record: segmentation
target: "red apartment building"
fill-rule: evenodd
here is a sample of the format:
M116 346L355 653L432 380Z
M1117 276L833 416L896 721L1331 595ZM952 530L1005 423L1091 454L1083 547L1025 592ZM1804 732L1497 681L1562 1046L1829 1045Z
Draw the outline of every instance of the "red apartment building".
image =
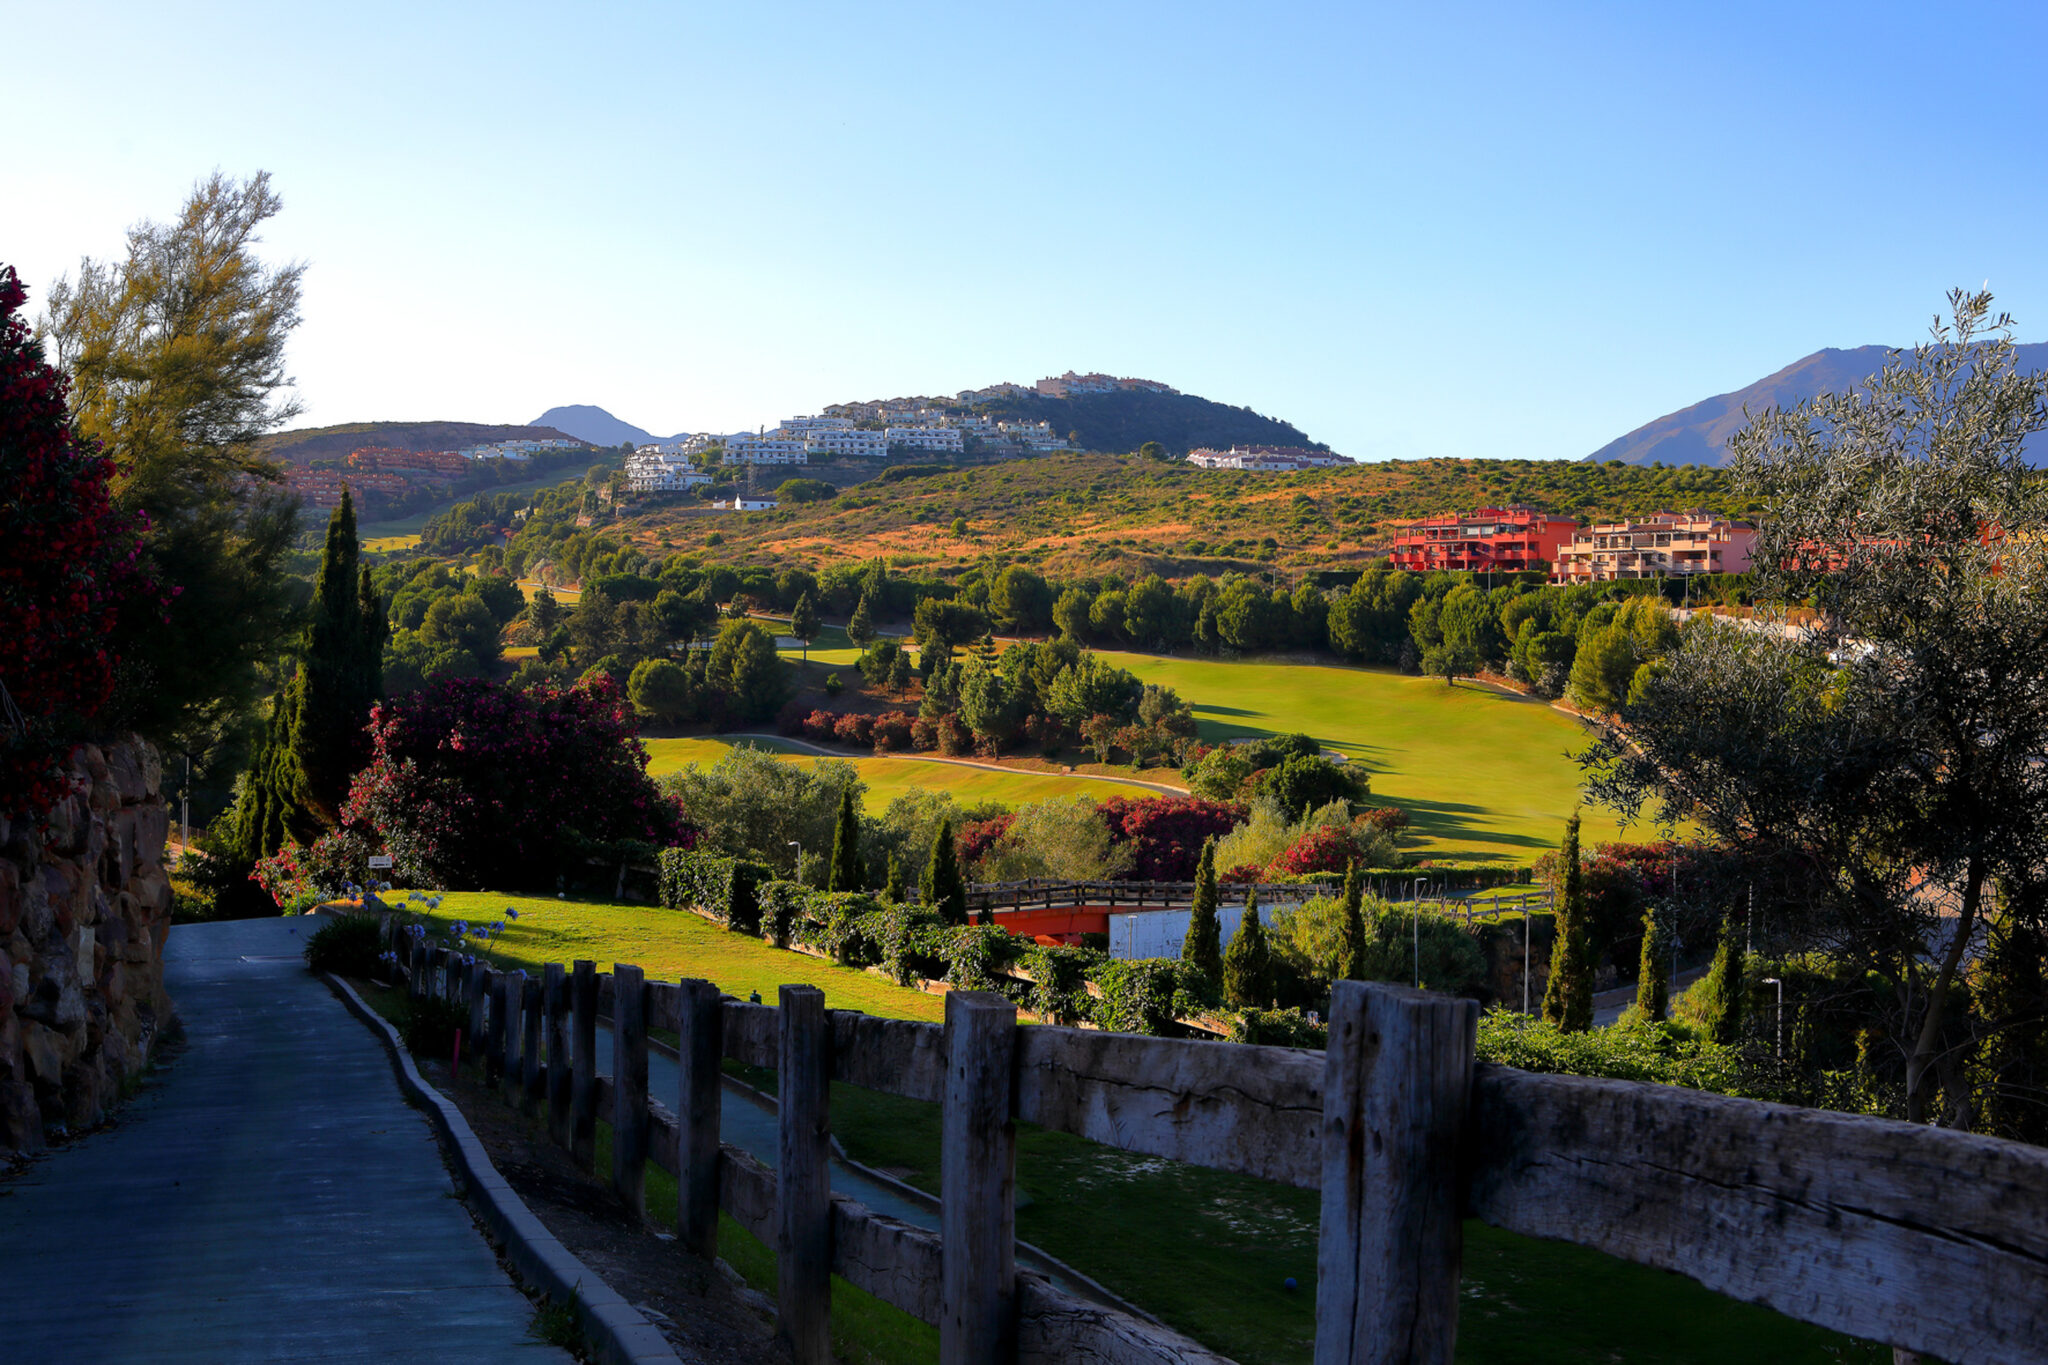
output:
M1524 505L1482 507L1464 515L1445 515L1402 524L1389 552L1395 566L1412 571L1455 570L1506 572L1550 567L1578 528L1575 520L1542 512Z

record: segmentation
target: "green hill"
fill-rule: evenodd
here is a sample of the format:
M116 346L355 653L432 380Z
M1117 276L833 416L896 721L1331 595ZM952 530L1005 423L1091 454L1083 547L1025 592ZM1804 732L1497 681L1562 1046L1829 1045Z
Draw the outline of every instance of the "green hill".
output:
M1059 433L1073 435L1080 447L1092 451L1134 451L1146 442L1155 440L1176 456L1201 447L1226 448L1234 444L1286 445L1326 449L1288 422L1193 395L1144 391L1120 391L1058 398L1034 394L996 399L975 406L975 411L1003 421L1047 422Z
M298 465L321 459L343 459L352 451L366 446L423 451L453 450L468 446L506 440L576 439L557 429L544 426L488 424L451 421L367 422L283 431L264 438L260 446L271 458Z

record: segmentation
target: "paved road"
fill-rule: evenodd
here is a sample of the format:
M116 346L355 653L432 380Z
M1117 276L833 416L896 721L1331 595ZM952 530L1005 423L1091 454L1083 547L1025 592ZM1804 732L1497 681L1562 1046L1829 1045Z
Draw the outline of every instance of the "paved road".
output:
M188 1049L118 1114L116 1126L46 1156L0 1190L0 1356L37 1365L322 1361L569 1362L568 1355L530 1339L531 1305L514 1287L458 1200L425 1117L404 1104L384 1049L299 960L303 921L265 920L173 929L166 953L166 976L187 1026Z

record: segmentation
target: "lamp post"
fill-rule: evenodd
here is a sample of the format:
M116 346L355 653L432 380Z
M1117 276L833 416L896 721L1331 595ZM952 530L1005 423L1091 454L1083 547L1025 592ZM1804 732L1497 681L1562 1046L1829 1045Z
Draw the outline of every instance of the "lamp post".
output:
M799 840L786 841L787 845L796 849L796 860L793 879L801 883L802 869L802 848Z
M1782 978L1763 978L1763 984L1773 984L1776 988L1776 1016L1775 1020L1776 1042L1776 1055L1782 1060L1783 1046L1783 989L1784 983Z

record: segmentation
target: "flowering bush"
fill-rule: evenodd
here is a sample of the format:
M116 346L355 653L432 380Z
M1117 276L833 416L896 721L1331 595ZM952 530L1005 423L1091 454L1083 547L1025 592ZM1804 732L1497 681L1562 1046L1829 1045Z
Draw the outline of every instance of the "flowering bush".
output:
M897 711L875 716L872 733L874 752L883 753L910 748L912 741L913 717L907 712Z
M853 747L866 748L872 745L873 718L865 714L854 713L837 716L833 726L833 737L838 743Z
M393 857L398 877L425 885L487 885L552 889L557 877L574 871L593 844L635 842L665 846L681 843L687 831L680 813L646 774L647 754L636 738L636 723L616 684L600 673L566 688L548 682L521 692L474 679L451 679L432 689L381 704L371 715L372 759L354 780L341 828L377 839Z
M1376 830L1392 835L1397 835L1408 827L1410 820L1406 811L1398 807L1380 807L1366 810L1355 817L1354 823L1365 828Z
M1252 885L1262 882L1265 874L1263 868L1254 863L1246 863L1231 867L1219 875L1219 882L1232 885Z
M115 510L108 491L113 465L93 443L78 440L68 423L66 381L45 359L21 312L27 294L11 267L0 267L0 488L0 679L12 704L0 713L20 712L20 725L0 725L0 814L45 812L67 793L57 765L69 746L85 734L111 697L118 661L107 644L124 601L156 590L139 569L141 522Z
M1018 820L1015 812L1005 812L988 819L963 823L956 833L956 843L962 865L970 867L980 863Z
M1116 796L1102 802L1098 810L1110 829L1112 845L1129 845L1133 854L1126 876L1140 880L1192 881L1203 844L1208 837L1225 835L1246 817L1243 806L1193 797L1134 798Z
M1307 831L1271 864L1270 871L1278 875L1295 876L1325 873L1344 873L1360 856L1359 842L1348 827L1324 826Z

